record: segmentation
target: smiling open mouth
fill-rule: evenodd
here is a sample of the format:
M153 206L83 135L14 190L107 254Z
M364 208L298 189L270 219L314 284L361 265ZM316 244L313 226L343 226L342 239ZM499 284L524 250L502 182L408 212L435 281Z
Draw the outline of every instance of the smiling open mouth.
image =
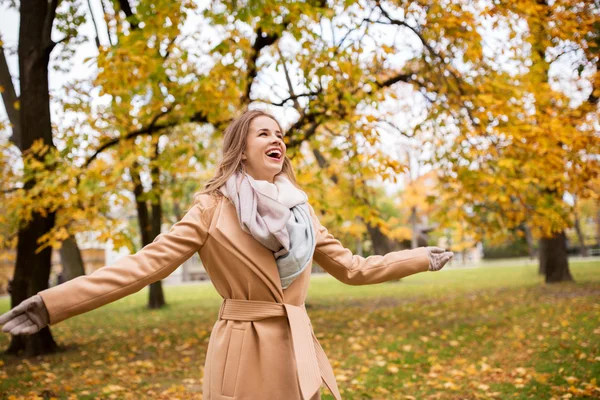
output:
M270 158L277 160L281 159L282 155L282 153L278 150L272 150L266 153L266 155Z

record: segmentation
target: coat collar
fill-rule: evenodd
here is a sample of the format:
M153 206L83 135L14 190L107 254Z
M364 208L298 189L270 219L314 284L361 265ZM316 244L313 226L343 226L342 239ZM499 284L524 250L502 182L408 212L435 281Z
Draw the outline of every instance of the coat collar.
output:
M215 230L212 230L212 236L232 253L237 258L243 260L243 264L252 270L257 277L263 281L273 294L274 301L284 303L284 295L275 258L273 252L260 243L251 235L243 231L239 223L234 205L228 198L222 197L218 205L213 222ZM314 219L311 219L315 232L318 232ZM311 268L307 268L309 272L310 273Z
M279 276L277 266L273 252L264 246L250 235L242 230L237 217L236 211L234 206L228 198L223 197L217 209L215 227L217 235L212 234L221 244L227 248L238 258L245 261L244 264L253 270L258 278L263 280L270 289L274 297L276 302L283 302L283 290Z

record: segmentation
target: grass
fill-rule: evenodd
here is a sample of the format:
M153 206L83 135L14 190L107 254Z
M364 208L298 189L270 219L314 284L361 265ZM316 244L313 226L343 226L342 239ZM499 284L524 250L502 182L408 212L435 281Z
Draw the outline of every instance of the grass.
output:
M308 310L315 330L332 364L344 399L577 399L600 398L597 378L600 374L600 262L579 262L570 264L575 283L545 285L533 266L501 266L417 274L401 281L365 286L347 286L328 276L313 276L307 300ZM114 398L201 399L203 367L210 330L216 320L221 299L210 284L165 287L168 308L146 311L147 289L99 309L66 321L52 328L53 336L66 351L26 360L0 355L0 398L70 398L77 399ZM4 333L0 337L0 348L7 348L10 337ZM8 311L7 298L0 300L0 313ZM334 399L324 387L322 399Z

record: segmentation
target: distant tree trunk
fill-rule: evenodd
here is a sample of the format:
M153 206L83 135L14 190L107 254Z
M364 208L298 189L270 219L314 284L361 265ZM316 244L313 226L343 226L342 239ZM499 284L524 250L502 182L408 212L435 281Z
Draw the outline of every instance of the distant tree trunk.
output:
M549 76L550 64L546 59L547 44L550 39L547 29L547 24L551 19L551 10L548 0L535 0L540 7L539 18L533 18L528 21L529 25L532 49L531 51L533 66L531 70L536 72L529 77L533 84L545 85L549 84ZM563 230L550 237L544 237L540 239L539 256L540 261L539 269L544 272L546 283L574 280L569 270L565 232ZM536 119L542 121L547 117L545 109L552 106L551 98L540 91L536 95ZM562 199L564 193L554 188L544 187L541 191L542 196L554 197L559 203ZM553 144L558 148L562 148L563 144L559 139Z
M367 222L367 230L371 238L373 250L373 254L380 255L384 255L392 251L401 250L401 246L398 242L393 241L383 234L379 227L371 224Z
M136 200L136 204L138 219L143 247L153 242L160 232L160 226L157 233L155 217L150 215L146 201L144 198L144 192L139 172L139 164L135 163L130 170L134 187L134 192ZM148 308L160 308L166 304L162 290L161 280L149 285L149 295ZM156 210L153 204L153 212ZM157 217L161 218L161 214ZM158 224L160 225L160 218Z
M574 219L575 217L575 222L574 226L578 237L578 239L580 246L580 253L582 257L587 257L588 255L588 250L585 244L585 239L582 231L577 212L575 212Z
M355 254L359 256L363 256L363 245L362 238L356 238L355 246L356 248L356 252Z
M597 247L600 247L600 205L599 205L597 210L596 217L596 237Z
M63 268L63 274L65 281L67 281L79 276L85 275L84 265L79 247L74 236L70 235L62 244L60 251L61 261Z
M150 289L148 307L153 309L157 309L163 307L166 303L162 286L162 281L158 281L150 284ZM152 201L152 231L153 241L161 232L161 228L162 214L160 196L156 196L156 199Z
M397 242L388 238L381 230L378 226L367 223L363 221L367 227L367 230L371 238L374 254L380 255L384 255L390 252L403 249L399 242ZM313 149L313 153L320 168L324 169L328 165L327 161L321 152L317 149ZM338 183L338 179L336 175L331 176L332 181L336 184ZM367 203L367 199L361 199L366 203Z
M35 141L41 139L44 144L53 147L48 88L48 66L50 54L54 46L50 36L55 14L56 1L21 0L20 7L19 44L18 51L20 87L20 105L19 109L20 137L18 141L22 153L29 149ZM11 307L15 307L24 300L47 288L50 274L52 247L47 247L39 253L34 252L39 247L38 239L52 229L55 223L55 211L44 213L33 213L31 221L19 223L18 239L15 270L12 283L11 298ZM45 327L36 334L12 336L7 353L14 354L21 354L26 357L54 352L58 349L49 328ZM37 183L32 179L25 183L24 187L27 192Z
M159 155L159 136L155 136L153 139L154 152L153 150L151 160L153 163L151 169L151 193L154 195L151 197L152 219L152 241L161 234L162 216L161 191L160 170L157 162ZM149 299L148 308L157 309L163 307L166 303L162 286L162 281L157 281L150 285Z
M416 206L412 206L411 209L410 222L412 231L411 244L411 248L414 249L418 247L418 237L420 233L418 229L417 220L417 210Z
M172 211L176 221L178 221L182 219L183 218L183 214L179 201L173 201L173 204ZM191 280L190 272L189 268L189 264L188 262L184 262L181 267L181 275L182 281L187 282Z
M360 237L356 239L356 255L363 256L363 239L364 238ZM362 222L360 218L356 218L357 223L358 222Z
M554 237L540 239L540 267L545 271L546 283L550 283L566 281L574 281L569 269L567 254L566 238L565 231L562 231L552 236Z
M527 224L523 224L523 230L525 234L525 237L527 245L529 257L532 260L536 258L536 256L535 243L532 235L531 230Z

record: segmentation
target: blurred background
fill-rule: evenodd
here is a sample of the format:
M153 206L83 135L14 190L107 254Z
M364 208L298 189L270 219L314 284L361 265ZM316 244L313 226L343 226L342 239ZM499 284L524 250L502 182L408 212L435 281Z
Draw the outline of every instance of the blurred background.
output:
M0 169L0 292L5 310L47 287L91 272L147 245L184 215L196 193L212 175L221 156L222 133L228 123L245 109L264 109L276 115L286 132L287 155L322 222L353 254L366 256L422 246L439 246L454 251L454 258L436 278L406 278L423 289L414 296L455 296L463 290L514 288L506 307L533 288L543 297L557 290L567 310L582 302L574 321L594 310L597 316L578 329L597 340L598 310L587 309L598 303L600 260L600 3L596 0L444 1L307 0L303 1L67 0L4 0L0 2ZM597 344L577 354L569 344L554 344L574 355L551 380L543 369L513 366L510 389L483 381L446 384L421 396L467 396L474 391L492 398L522 391L524 398L600 396L600 389L587 377L600 376ZM49 329L30 337L6 337L7 364L0 360L0 387L24 396L78 392L75 382L57 389L33 383L17 390L25 375L16 369L23 358L50 353L59 349ZM163 282L156 282L134 300L120 301L121 307L134 307L147 324L141 306L160 311L175 301L185 283L192 297L205 292L218 306L199 257L195 255ZM384 299L395 298L399 282L374 286L368 294L361 288L340 288L315 264L315 286L332 295L314 292L314 313L326 312L330 301L364 296L359 313L374 314ZM346 368L334 365L349 398L405 398L394 379L384 384L352 383L364 374L364 360ZM420 388L443 365L425 353L423 359L376 366L372 377L399 377L404 365L429 367L414 378ZM146 385L134 380L100 393L81 388L80 396L128 396ZM93 335L68 336L89 328L83 315L59 329L68 343L93 340ZM199 398L198 384L187 382L177 396ZM494 370L481 358L467 375ZM410 326L418 344L423 314ZM557 305L557 324L565 329L570 323ZM169 385L147 396L172 398ZM204 359L193 358L196 380ZM522 315L539 316L540 310L529 309ZM107 319L106 310L89 313Z

